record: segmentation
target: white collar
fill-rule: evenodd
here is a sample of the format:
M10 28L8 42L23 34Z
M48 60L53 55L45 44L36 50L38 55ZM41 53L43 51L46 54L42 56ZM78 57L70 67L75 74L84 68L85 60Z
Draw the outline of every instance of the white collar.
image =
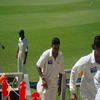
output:
M52 53L52 49L51 47L49 56L52 57L53 56ZM58 56L60 56L60 51L58 51Z
M23 41L25 40L25 35L23 39L23 40L21 38L20 36L20 39L22 41Z
M91 63L96 63L95 58L95 50L93 50L92 53L91 59Z

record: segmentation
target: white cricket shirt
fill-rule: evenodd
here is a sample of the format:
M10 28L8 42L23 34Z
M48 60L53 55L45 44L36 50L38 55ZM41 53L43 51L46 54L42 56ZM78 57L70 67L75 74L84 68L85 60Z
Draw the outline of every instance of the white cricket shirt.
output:
M20 36L18 45L19 47L19 53L21 54L25 54L25 52L28 52L28 42L26 38L24 36L24 39L22 41Z
M94 100L95 99L96 91L96 90L93 79L98 69L100 69L100 66L97 62L96 64L94 53L95 51L92 52L92 53L86 56L81 58L74 66L72 69L70 79L70 91L73 93L75 93L76 83L76 79L78 78L78 74L82 71L83 71L83 74L81 82L81 86L80 87L81 91L79 92L81 92L81 96L85 97L89 97L88 96L92 98L91 100Z
M95 100L100 100L100 69L99 69L94 77L94 83L96 87L97 91L97 92Z
M64 72L64 61L63 54L59 51L58 55L55 61L54 57L52 55L52 49L53 48L49 49L44 52L43 53L37 63L37 66L42 68L42 72L45 79L46 78L48 80L53 81L57 81L58 79L58 77L59 73L63 74Z
M100 87L100 69L99 69L94 77L94 83L96 87L97 90L97 92Z

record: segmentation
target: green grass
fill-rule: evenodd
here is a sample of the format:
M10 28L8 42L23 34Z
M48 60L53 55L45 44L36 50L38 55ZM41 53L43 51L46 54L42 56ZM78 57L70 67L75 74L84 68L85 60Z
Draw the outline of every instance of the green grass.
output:
M64 56L64 64L65 69L71 69L77 60L82 56L84 56L92 52L91 44L93 43L93 40L96 35L100 34L100 0L93 0L93 4L91 5L90 6L91 0L8 0L0 0L0 42L5 45L5 50L0 49L0 64L2 68L3 72L17 72L17 61L16 56L18 40L19 37L17 31L21 30L19 29L24 29L25 31L25 35L28 40L29 46L29 51L27 61L27 69L29 76L29 80L33 82L38 81L38 77L39 77L38 73L36 69L36 63L43 51L51 47L51 41L53 37L59 37L61 41L61 44L60 49L62 52ZM58 96L56 100L60 100Z

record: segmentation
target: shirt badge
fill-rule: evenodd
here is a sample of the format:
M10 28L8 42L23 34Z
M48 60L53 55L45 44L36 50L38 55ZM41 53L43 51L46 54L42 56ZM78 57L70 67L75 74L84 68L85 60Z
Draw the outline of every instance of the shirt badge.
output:
M92 67L94 68L90 68L90 72L92 73L97 72L97 67Z
M52 60L48 60L48 64L52 64Z

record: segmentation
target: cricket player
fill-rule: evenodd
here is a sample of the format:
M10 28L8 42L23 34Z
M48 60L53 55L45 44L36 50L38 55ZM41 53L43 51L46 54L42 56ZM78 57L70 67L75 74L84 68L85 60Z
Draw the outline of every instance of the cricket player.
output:
M0 43L0 46L4 49L6 48Z
M96 100L100 100L100 69L99 69L94 77L94 82L97 92L95 99Z
M41 99L42 100L56 100L57 89L58 75L59 75L60 84L58 88L58 95L60 95L61 91L61 85L62 75L64 72L64 59L63 54L59 51L60 45L60 40L57 38L53 38L51 46L52 47L44 52L43 53L37 62L37 69L39 73L40 77L40 79L37 85L37 91L39 92Z
M18 48L16 56L17 59L18 57L18 72L24 72L22 73L27 74L26 66L26 62L28 51L28 42L24 35L24 30L21 29L18 33L19 33L19 37Z
M71 96L71 100L76 100L77 97L75 91L76 85L76 81L78 77L78 74L83 71L83 74L80 87L81 100L95 100L96 93L96 89L94 84L94 80L93 79L98 69L100 69L100 35L96 36L94 40L94 44L92 46L93 50L92 53L91 53L88 55L80 58L77 62L72 69L70 79L70 86Z

